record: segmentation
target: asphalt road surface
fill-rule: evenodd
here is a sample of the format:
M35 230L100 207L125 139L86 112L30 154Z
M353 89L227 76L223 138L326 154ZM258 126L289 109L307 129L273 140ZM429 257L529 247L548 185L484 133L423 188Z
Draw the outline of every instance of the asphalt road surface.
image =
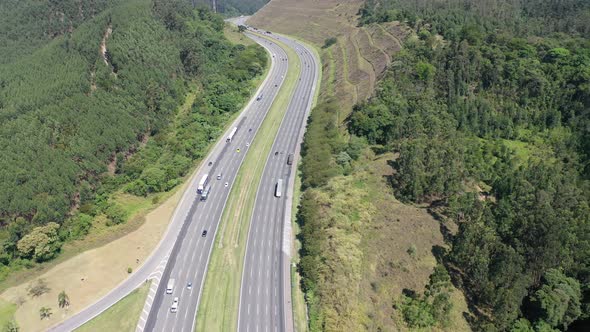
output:
M269 74L256 95L219 141L207 157L198 171L191 177L189 186L176 209L165 235L149 258L132 274L114 289L97 301L63 322L49 329L49 331L71 331L103 312L152 277L163 261L167 262L166 267L161 277L156 280L160 282L145 329L160 331L193 331L196 311L217 226L234 178L248 148L245 144L252 141L286 75L288 64L286 53L277 45L259 37L250 36L272 54L272 62ZM196 192L197 185L203 174L208 174L211 191L209 198L202 202ZM176 286L172 295L165 294L165 288L169 277L176 279ZM173 297L179 297L179 310L173 315L169 312ZM232 142L226 143L226 137L235 125L239 128ZM186 288L187 282L192 282L192 289ZM223 173L221 181L216 179L219 173ZM202 236L202 230L207 230L207 236ZM263 98L257 100L261 93Z
M315 58L314 53L303 45L286 37L269 34L268 36L279 40L296 51L298 59L291 59L300 62L302 68L293 96L274 142L272 150L267 160L257 193L255 205L249 231L242 278L238 324L238 331L250 332L263 331L293 331L293 324L290 286L290 229L292 190L299 147L302 140L306 121L311 107L318 77L318 67L319 61ZM292 164L288 165L289 154L294 156ZM278 181L282 183L279 196Z
M208 173L211 192L206 201L196 200L188 213L188 217L177 239L160 282L143 331L173 331L186 332L194 330L196 314L206 275L209 259L218 227L231 187L247 152L248 148L272 103L285 77L288 66L287 56L284 50L276 44L259 37L252 35L250 37L267 49L271 55L273 64L268 78L250 106L246 108L238 126L238 130L231 142L226 144L211 165L200 173ZM166 286L170 279L175 279L175 285L171 294L166 294ZM179 298L178 312L170 312L174 297ZM218 174L222 174L221 179L217 180ZM188 283L193 284L189 289Z

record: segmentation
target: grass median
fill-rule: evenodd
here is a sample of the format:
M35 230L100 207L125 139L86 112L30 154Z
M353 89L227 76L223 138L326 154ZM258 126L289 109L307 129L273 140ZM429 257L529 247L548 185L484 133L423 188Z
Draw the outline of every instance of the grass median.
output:
M285 49L291 62L283 84L259 130L238 173L227 202L219 228L210 262L198 312L196 331L235 331L237 327L237 322L243 262L250 223L255 201L256 194L266 161L295 88L300 70L300 64L294 51L283 44L273 40Z

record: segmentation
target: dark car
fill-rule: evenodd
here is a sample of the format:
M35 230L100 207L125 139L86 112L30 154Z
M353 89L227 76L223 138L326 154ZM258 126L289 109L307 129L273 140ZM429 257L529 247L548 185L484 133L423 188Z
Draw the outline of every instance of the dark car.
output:
M207 233L207 230L203 230L202 235L202 237L206 237Z
M209 161L208 166L211 166L213 164L212 161Z

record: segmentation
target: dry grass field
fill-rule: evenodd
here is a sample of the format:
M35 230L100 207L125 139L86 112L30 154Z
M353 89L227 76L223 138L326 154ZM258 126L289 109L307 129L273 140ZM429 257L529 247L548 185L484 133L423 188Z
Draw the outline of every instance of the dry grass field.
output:
M399 300L402 290L409 289L421 293L428 281L436 262L433 252L440 248L446 248L440 230L440 224L423 208L407 205L397 201L391 193L391 188L386 180L392 173L392 169L387 162L395 158L393 154L385 154L377 157L370 157L371 161L366 164L366 171L361 173L357 180L370 188L368 200L376 207L371 224L366 227L362 245L365 259L362 270L363 274L359 297L364 304L367 316L371 317L370 321L365 322L370 330L387 330L393 326L405 331L403 320L399 312L394 310L391 300ZM447 331L470 331L469 326L463 317L462 312L469 312L461 290L454 289L451 296L454 308ZM407 250L413 246L416 250L415 255L410 255Z
M339 42L326 49L321 49L323 72L322 90L324 95L330 95L341 101L342 109L341 119L345 118L353 105L370 97L376 82L391 60L391 54L401 49L400 41L408 32L396 23L388 23L384 28L377 25L365 27L358 27L357 20L357 12L364 1L360 0L339 1L335 0L301 0L297 1L285 0L273 0L247 21L250 25L301 38L311 43L319 49L323 46L326 39L336 37Z

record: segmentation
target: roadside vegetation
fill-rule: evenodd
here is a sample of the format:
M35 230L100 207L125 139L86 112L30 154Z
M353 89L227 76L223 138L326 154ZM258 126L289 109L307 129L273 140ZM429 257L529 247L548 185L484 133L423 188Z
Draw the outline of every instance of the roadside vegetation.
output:
M11 24L0 24L2 45L23 51L20 57L3 57L0 67L0 138L3 157L0 161L0 219L3 225L0 229L0 281L16 271L33 268L58 256L64 244L85 239L92 230L124 224L139 212L161 201L183 178L246 100L254 86L253 79L263 74L267 59L263 49L257 46L233 45L223 35L224 21L205 7L192 8L188 1L67 1L44 4L32 1L6 2L0 6L17 18L21 33L14 35ZM54 17L65 17L60 22Z
M407 330L549 331L582 328L589 318L588 239L590 220L589 164L590 54L588 20L590 13L587 2L575 0L561 2L543 1L504 2L454 1L367 1L358 14L362 30L371 32L372 41L379 44L380 30L391 44L399 36L404 49L391 48L391 61L368 101L359 98L355 107L347 106L343 96L347 74L355 70L346 58L355 55L344 45L348 35L335 35L334 20L326 21L325 34L301 32L296 23L286 23L282 31L279 22L284 18L277 10L284 1L271 4L252 21L284 33L298 33L321 46L327 84L322 87L322 100L312 113L303 147L302 182L303 194L298 216L302 244L300 269L308 307L310 330ZM302 6L292 5L293 15L321 20ZM337 3L331 11L345 10ZM398 35L387 35L396 29L403 32Z

